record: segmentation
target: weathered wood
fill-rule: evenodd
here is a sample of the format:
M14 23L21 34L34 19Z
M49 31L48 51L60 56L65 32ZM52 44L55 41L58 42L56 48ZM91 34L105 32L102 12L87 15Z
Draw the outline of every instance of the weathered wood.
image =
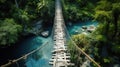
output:
M64 25L64 21L62 13L61 1L60 3L61 0L56 0L56 2L55 7L56 5L55 12L54 27L54 50L52 51L53 55L52 56L52 60L51 58L49 64L53 65L53 67L61 67L62 66L67 67L71 65L75 65L71 63L70 62L70 55L68 55L67 50L65 34L64 26L62 25Z

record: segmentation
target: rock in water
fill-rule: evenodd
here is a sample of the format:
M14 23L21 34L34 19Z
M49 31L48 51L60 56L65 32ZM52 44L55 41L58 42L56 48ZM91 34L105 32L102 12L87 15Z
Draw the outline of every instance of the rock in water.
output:
M87 30L87 26L82 26L81 31L83 32Z
M41 35L44 37L48 37L49 33L49 31L44 31L40 33L42 34Z
M95 30L95 26L94 25L90 25L87 30L87 31L91 33L91 32Z
M87 27L86 26L82 26L82 29L87 29Z

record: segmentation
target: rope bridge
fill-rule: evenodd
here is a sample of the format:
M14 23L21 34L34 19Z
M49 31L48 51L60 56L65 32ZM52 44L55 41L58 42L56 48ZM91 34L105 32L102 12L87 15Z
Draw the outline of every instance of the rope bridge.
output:
M52 51L53 55L52 53L52 60L51 58L49 63L52 65L54 66L52 67L64 67L62 66L66 67L70 65L75 65L71 63L70 62L70 55L68 55L69 53L67 51L66 41L64 27L63 28L64 20L62 14L62 9L60 0L56 0L56 2L55 7L56 5L55 10L56 8L55 12L54 27L54 36L53 34L54 42L54 50Z
M49 62L50 65L52 65L52 67L62 67L60 66L66 67L70 66L77 67L87 67L86 62L88 63L93 62L97 67L101 67L98 63L93 60L95 59L93 59L80 48L78 47L72 39L69 33L68 32L68 31L64 22L63 16L62 13L61 0L56 0L55 9L56 9L55 12L55 16L53 28L51 36L52 40L53 38L54 47L53 45L54 50L52 51L50 52L52 52L52 56ZM50 40L48 41L44 44L38 48L30 52L19 58L14 60L10 60L7 64L0 66L1 67L7 67L13 64L16 64L17 67L20 67L18 62L22 60L26 60L28 57L36 52L39 52L37 51L44 49L42 48L46 48L45 47L48 49L50 49L46 47L46 46L48 46L50 41ZM89 58L83 61L79 61L83 58L81 57L84 57ZM70 42L70 44L67 43ZM75 56L76 54L76 58ZM32 62L31 64L33 64ZM32 67L34 67L33 65ZM39 65L38 67L40 67ZM75 59L72 59L73 58Z

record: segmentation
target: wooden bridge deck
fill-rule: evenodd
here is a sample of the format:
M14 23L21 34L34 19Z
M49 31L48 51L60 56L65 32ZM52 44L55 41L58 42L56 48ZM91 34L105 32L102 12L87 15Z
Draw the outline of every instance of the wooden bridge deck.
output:
M70 57L68 52L67 54L67 48L66 47L68 46L65 46L66 42L65 44L66 38L65 37L64 26L63 26L64 24L64 20L62 15L62 11L61 4L60 0L56 0L55 8L56 6L55 10L56 9L55 15L54 28L54 50L52 51L53 55L52 56L52 60L51 58L49 63L53 65L53 67L59 67L63 66L66 67L72 64L70 62Z

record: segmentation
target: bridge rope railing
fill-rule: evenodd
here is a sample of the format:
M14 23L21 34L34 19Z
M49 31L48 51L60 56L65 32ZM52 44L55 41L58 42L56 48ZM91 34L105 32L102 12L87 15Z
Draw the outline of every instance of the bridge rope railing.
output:
M78 54L80 57L81 52L85 57L89 58L87 59L94 63L97 67L101 67L98 63L85 52L79 47L77 45L73 40L71 37L71 35L69 34L66 26L64 22L63 25L63 26L65 30L66 36L66 38L70 39L68 40L72 42L73 43L69 45L67 42L68 46L68 50L69 50L73 51L69 53L75 53L75 51L77 51L76 54ZM78 57L77 59L79 59Z
M7 63L3 65L0 66L1 67L7 67L13 64L14 64L18 65L16 66L19 67L19 64L17 63L18 61L27 59L28 56L36 52L42 48L48 45L49 41L48 41L43 44L43 45L36 49L20 57L16 59L12 60L11 60Z

